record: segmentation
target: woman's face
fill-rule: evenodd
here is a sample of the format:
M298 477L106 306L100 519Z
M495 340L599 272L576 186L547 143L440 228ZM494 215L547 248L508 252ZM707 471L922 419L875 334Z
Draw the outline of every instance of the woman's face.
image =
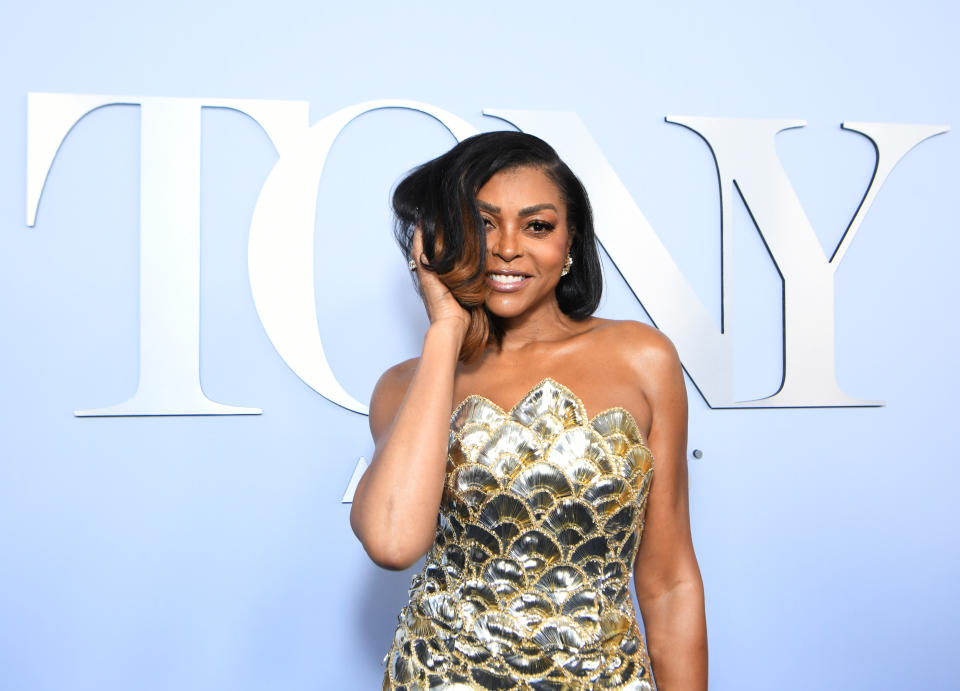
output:
M514 317L555 298L555 289L573 239L567 225L566 206L556 185L541 169L534 167L521 167L497 172L478 191L477 200L486 231L486 282L489 289L486 305L494 315L505 318Z

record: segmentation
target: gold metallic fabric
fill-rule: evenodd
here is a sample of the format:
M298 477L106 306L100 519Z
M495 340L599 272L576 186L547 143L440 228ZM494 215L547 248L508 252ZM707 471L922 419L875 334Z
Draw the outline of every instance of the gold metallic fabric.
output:
M539 382L508 413L483 396L469 395L451 416L446 477L435 539L421 571L412 578L409 602L401 611L392 646L385 658L384 690L413 691L577 691L595 689L653 690L649 657L636 620L629 587L634 558L641 537L654 460L631 414L621 406L607 409L588 420L583 403L571 390L549 377Z

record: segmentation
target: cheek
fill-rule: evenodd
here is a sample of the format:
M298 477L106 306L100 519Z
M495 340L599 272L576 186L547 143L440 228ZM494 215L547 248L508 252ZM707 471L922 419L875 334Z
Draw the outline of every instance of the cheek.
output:
M564 263L568 254L572 249L572 244L565 239L557 243L555 251L560 263Z
M565 243L561 242L545 243L539 247L536 255L537 261L542 267L551 267L555 265L559 266L565 261L567 252Z

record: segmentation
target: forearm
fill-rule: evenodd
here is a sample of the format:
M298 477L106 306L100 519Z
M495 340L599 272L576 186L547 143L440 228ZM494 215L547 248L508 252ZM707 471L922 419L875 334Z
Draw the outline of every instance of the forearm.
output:
M706 691L708 674L707 636L702 582L698 579L681 583L657 597L640 602L646 633L647 644L658 691Z
M433 540L444 479L455 370L463 337L456 329L434 325L427 331L419 363L391 427L375 453L370 465L357 487L351 514L354 529L372 559L387 568L405 568L425 552Z

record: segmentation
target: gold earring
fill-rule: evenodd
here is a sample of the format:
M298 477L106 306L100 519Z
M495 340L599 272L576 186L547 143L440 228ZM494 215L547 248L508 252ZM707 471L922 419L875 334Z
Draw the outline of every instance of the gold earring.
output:
M564 276L568 274L572 265L573 259L572 261L572 257L568 252L568 255L562 270L561 272L561 276Z

